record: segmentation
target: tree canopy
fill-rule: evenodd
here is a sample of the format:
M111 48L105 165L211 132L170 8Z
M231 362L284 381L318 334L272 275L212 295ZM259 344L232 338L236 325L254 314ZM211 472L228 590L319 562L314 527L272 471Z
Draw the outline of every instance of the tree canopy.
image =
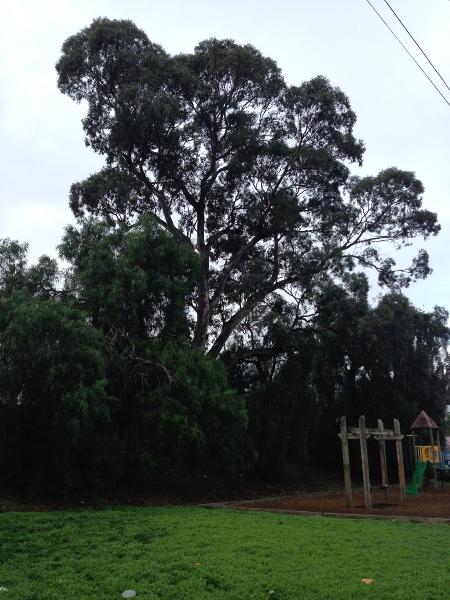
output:
M300 309L307 313L315 302L314 292L324 273L335 278L357 266L376 269L382 285L401 287L429 273L427 253L421 250L410 266L401 270L377 248L384 243L399 248L415 237L434 235L439 231L436 215L422 207L423 186L413 173L390 167L371 177L350 176L349 165L362 162L364 146L352 133L356 117L345 94L321 76L294 87L287 85L277 64L250 45L240 45L230 40L209 39L198 44L193 53L171 56L131 22L101 18L65 41L57 68L59 89L77 102L86 101L89 109L83 123L87 144L107 160L104 169L71 187L71 207L76 216L91 213L112 222L132 226L143 212L147 212L178 241L198 253L200 265L192 307L195 314L190 343L216 357L254 311L277 303L280 292L294 297Z
M380 417L390 424L395 417L399 419L405 433L421 409L435 416L440 424L444 423L450 390L450 369L448 313L439 306L429 313L416 309L404 295L397 293L385 294L374 307L368 303L368 280L362 275L351 274L346 276L342 285L327 283L318 294L319 309L306 325L299 323L285 310L277 310L261 319L251 335L238 339L222 356L228 368L232 385L246 395L250 421L249 430L257 450L257 467L265 476L282 478L294 465L311 463L330 467L339 465L340 454L337 425L340 416L345 415L355 423L362 413L374 426Z

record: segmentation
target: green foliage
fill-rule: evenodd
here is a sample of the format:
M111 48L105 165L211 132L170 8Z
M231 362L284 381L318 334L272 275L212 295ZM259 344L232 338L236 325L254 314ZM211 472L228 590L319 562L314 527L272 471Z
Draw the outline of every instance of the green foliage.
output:
M298 319L296 313L283 306L283 300L258 322L259 329L249 338L242 338L224 357L230 371L231 381L236 388L247 392L249 400L249 429L256 448L258 469L267 477L282 478L292 466L312 462L331 467L340 465L339 441L337 437L337 421L342 414L354 423L362 413L374 427L379 417L387 424L398 417L405 431L423 408L442 426L450 391L450 370L448 314L438 306L431 314L418 310L403 295L396 293L385 295L374 308L367 301L368 285L364 275L345 275L343 285L325 280L316 293L317 312L306 322Z
M1 300L0 345L0 466L4 481L22 489L54 491L82 485L86 486L102 479L102 449L106 442L110 417L111 403L106 391L104 342L101 333L88 326L85 314L54 301L30 296L18 292L8 300Z
M96 214L113 223L131 223L146 211L179 242L200 255L192 308L196 315L190 342L216 358L231 340L243 334L243 323L277 300L277 294L286 289L307 301L302 307L306 313L314 302L314 291L325 276L336 278L355 267L375 268L382 285L398 288L429 274L428 255L422 250L408 268L396 270L394 261L377 251L379 241L399 248L417 236L426 238L439 232L436 215L422 208L423 187L413 173L390 167L373 177L349 177L349 163L361 162L365 147L353 134L356 117L345 94L322 76L289 88L275 62L251 46L214 38L200 42L193 53L169 56L130 21L99 19L65 41L57 68L59 89L77 102L87 101L88 112L83 122L87 143L107 160L103 170L72 186L71 205L75 215Z
M123 454L123 470L128 479L140 482L160 480L167 482L186 469L218 469L232 473L240 464L246 417L242 398L228 388L227 378L222 364L189 347L187 340L189 323L188 306L198 268L198 257L188 248L176 242L145 214L132 229L110 227L107 223L88 219L78 228L68 228L60 248L61 256L72 264L66 279L66 289L92 317L93 325L103 330L108 340L109 354L108 380L110 393L120 402L115 419Z
M11 293L14 288L22 283L26 267L26 260L28 245L7 239L2 239L0 242L0 283L3 294Z
M92 317L95 326L114 336L128 339L135 344L137 340L186 335L188 326L187 303L193 288L198 265L197 256L190 250L178 244L146 215L143 215L132 229L110 227L107 223L92 219L82 221L80 228L68 227L59 249L62 258L69 262L71 267L66 277L66 289Z
M373 413L370 407L378 405L385 417L391 419L398 415L408 427L422 408L434 416L436 422L442 425L449 396L449 384L448 377L450 362L448 351L450 332L447 326L448 314L444 309L437 307L428 314L415 308L407 298L398 294L384 296L361 325L361 334L367 340L363 359L364 371L356 380L355 384L360 397L364 399L367 410ZM358 355L353 360L357 363Z
M63 277L55 262L43 256L35 266L26 267L26 248L14 242L3 242L0 287L0 429L0 468L6 482L15 487L43 492L68 490L72 488L110 486L122 483L137 485L173 482L180 475L195 471L234 474L241 465L245 440L246 414L243 398L229 388L223 364L188 346L187 339L189 324L188 305L198 267L198 257L186 247L179 244L144 214L132 227L112 227L107 223L90 218L67 230L60 248L61 255L69 266Z
M247 417L243 398L229 388L225 371L221 362L212 360L200 352L187 347L176 347L170 343L160 347L152 347L135 367L134 380L128 383L133 390L135 407L130 403L127 389L128 403L123 402L121 424L125 431L129 462L128 473L137 477L139 481L153 481L174 482L179 475L203 469L207 473L233 474L241 466L243 445ZM123 385L124 377L122 373L113 384ZM139 416L138 421L132 417L135 410Z
M450 583L448 555L444 550L448 543L448 525L427 525L384 521L319 518L178 507L24 514L0 514L0 583L9 589L5 595L12 600L82 600L119 598L124 590L132 588L137 592L137 598L175 600L291 600L299 598L322 600L372 599L383 600L440 600L446 598ZM363 585L361 578L373 578L373 585Z

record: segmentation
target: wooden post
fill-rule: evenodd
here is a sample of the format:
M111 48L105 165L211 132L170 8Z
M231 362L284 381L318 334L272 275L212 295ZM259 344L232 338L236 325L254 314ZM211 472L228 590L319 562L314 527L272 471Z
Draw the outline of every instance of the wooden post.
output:
M381 472L381 477L382 487L385 499L387 500L389 496L388 483L387 467L386 452L385 439L379 439L380 458ZM384 425L382 419L377 419L378 428L382 432L384 429Z
M410 446L411 454L411 476L414 472L415 467L416 469L416 439L414 435L414 429L411 435L411 442Z
M441 468L442 466L443 460L441 447L440 442L440 433L438 429L437 432L437 440L438 452L439 464ZM444 485L444 475L441 471L441 489L443 490L445 486Z
M396 445L396 449L398 466L399 484L400 500L401 505L405 502L405 489L406 487L405 480L404 466L403 457L402 440L399 436L395 441ZM394 419L394 431L396 435L401 436L401 432L400 425L398 419Z
M429 430L431 447L430 452L430 456L433 473L433 487L437 489L437 475L436 464L434 460L434 439L433 430L431 427Z
M442 465L443 461L442 456L442 451L440 441L440 433L438 429L437 432L437 440L439 463L440 464Z
M367 437L365 423L365 417L363 414L359 419L359 427L360 443L362 466L363 479L364 491L364 501L366 509L372 508L372 503L370 483L369 466L368 460L367 441Z
M347 503L347 507L352 508L352 491L351 484L350 463L348 445L346 417L342 416L340 420L341 431L340 434L342 449L343 462L344 476L345 492Z

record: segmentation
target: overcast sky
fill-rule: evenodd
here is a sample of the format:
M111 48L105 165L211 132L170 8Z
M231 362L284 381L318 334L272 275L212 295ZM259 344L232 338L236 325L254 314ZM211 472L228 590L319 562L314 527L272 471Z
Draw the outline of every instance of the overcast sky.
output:
M425 206L437 212L442 228L440 235L425 244L421 240L415 247L424 247L429 251L434 272L427 280L414 284L407 293L417 306L428 310L437 304L450 308L450 140L449 136L450 110L364 0L121 0L1 0L0 7L2 34L0 46L0 236L29 242L31 260L44 253L54 256L65 225L73 221L68 205L68 191L72 182L83 179L102 165L102 159L85 147L81 121L86 107L77 105L57 90L55 67L63 41L99 16L130 19L170 53L190 52L200 40L214 36L232 38L241 43L250 43L277 61L289 84L297 84L318 74L325 75L348 95L358 118L356 135L364 140L367 148L363 167L354 171L360 174L376 173L383 168L393 166L414 171L425 185ZM450 81L450 0L390 0L392 5L446 79ZM425 67L426 62L389 11L383 0L371 0Z

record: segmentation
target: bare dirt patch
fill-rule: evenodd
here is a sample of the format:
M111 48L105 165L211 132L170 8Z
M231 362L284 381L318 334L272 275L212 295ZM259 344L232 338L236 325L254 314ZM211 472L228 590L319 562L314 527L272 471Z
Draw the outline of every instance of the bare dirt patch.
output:
M398 488L391 488L389 492L389 500L384 499L383 491L373 489L373 509L365 510L362 492L353 493L353 508L347 507L344 493L330 493L302 494L281 498L243 502L234 503L227 506L242 509L275 510L324 513L387 516L445 518L450 519L450 489L448 485L444 490L429 488L422 492L417 497L407 496L405 504L400 504Z

